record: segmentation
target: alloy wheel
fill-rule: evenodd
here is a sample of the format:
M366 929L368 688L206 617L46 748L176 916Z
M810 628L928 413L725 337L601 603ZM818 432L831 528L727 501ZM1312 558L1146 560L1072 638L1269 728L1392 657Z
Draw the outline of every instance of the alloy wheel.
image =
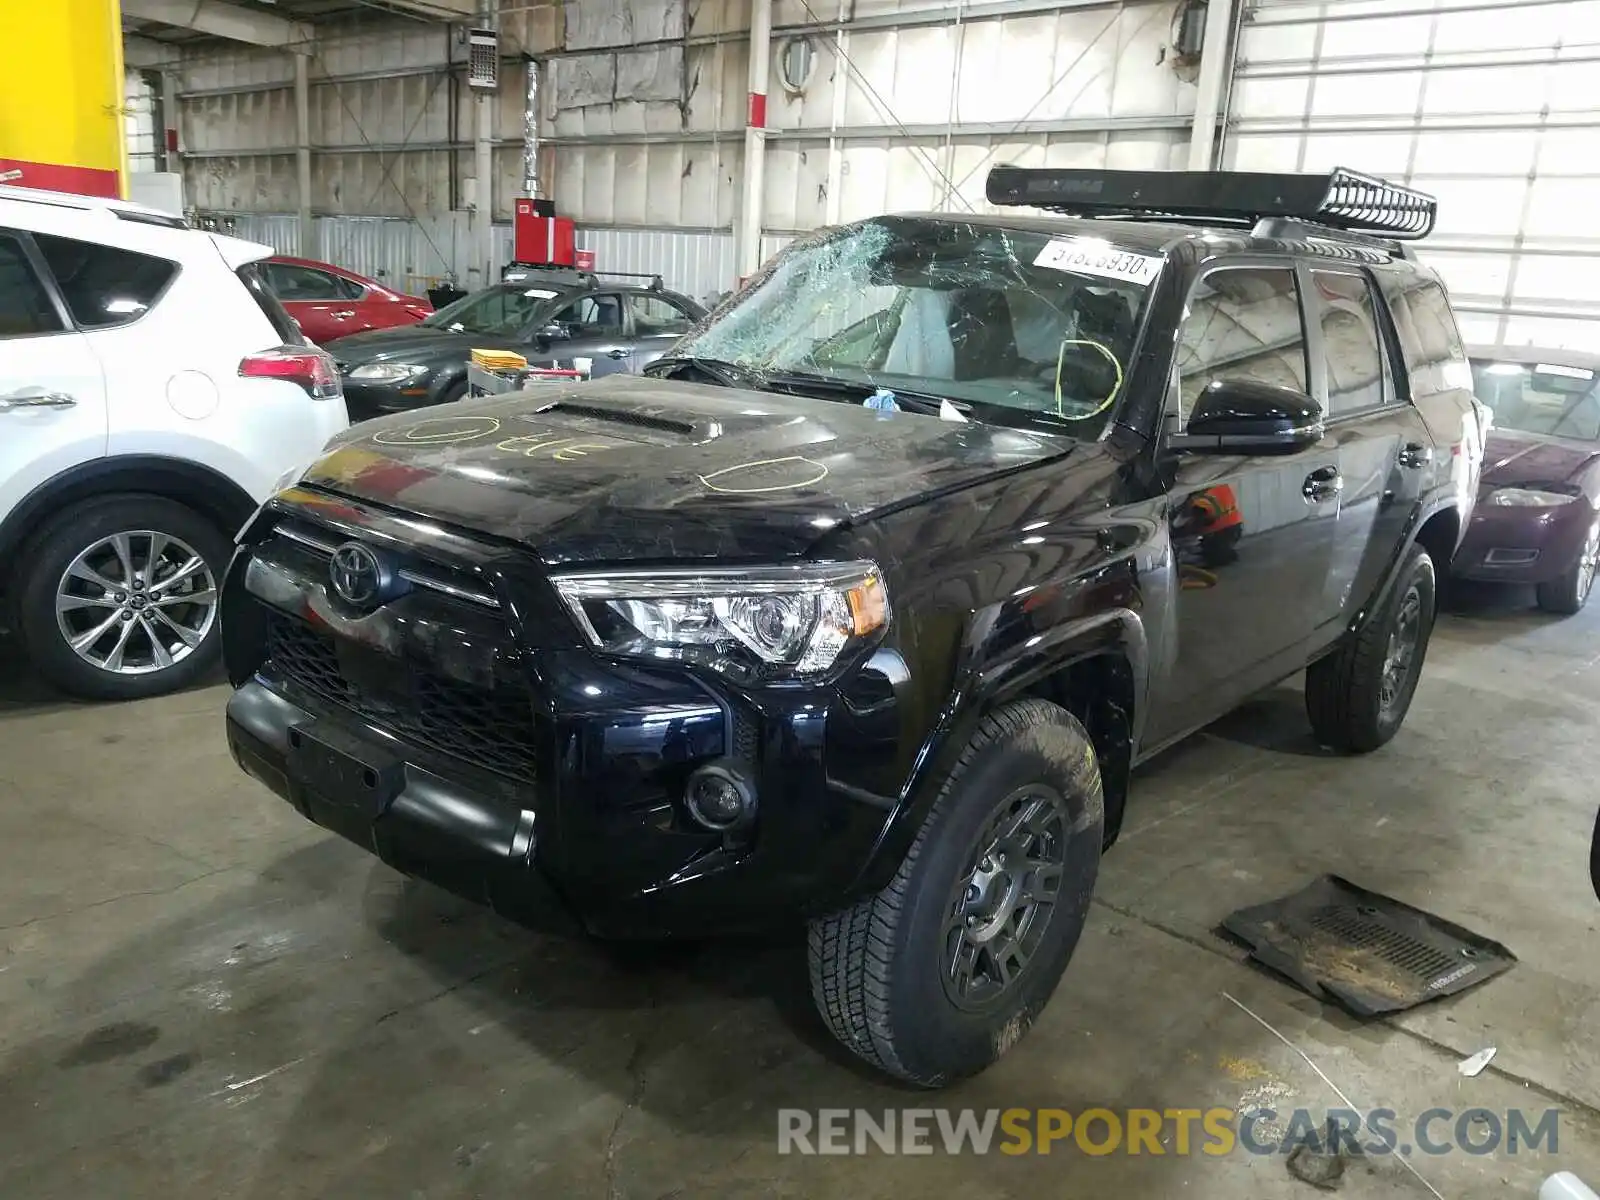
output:
M1013 791L994 808L975 840L975 850L953 894L943 933L943 983L947 997L959 1008L969 1010L988 1008L1013 988L1041 943L1061 891L1071 822L1064 796L1052 788L1035 784Z
M1380 714L1385 717L1390 716L1400 702L1413 669L1420 637L1422 618L1422 602L1420 590L1413 583L1402 598L1386 651L1380 688Z
M1600 565L1600 520L1590 527L1580 556L1577 581L1577 600L1580 605L1586 600L1593 586L1598 565Z
M216 622L218 597L215 578L202 557L184 540L158 531L136 530L107 535L77 555L58 581L55 605L59 632L79 658L99 669L118 675L141 675L168 669L197 650Z

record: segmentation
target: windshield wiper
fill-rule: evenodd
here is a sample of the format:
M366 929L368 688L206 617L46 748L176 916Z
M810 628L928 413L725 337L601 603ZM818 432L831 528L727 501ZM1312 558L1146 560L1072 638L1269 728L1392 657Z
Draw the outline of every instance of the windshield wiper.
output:
M761 386L762 378L751 369L734 362L693 356L673 356L660 358L647 365L641 373L650 377L671 377L679 368L696 368L725 386L739 388L756 389Z
M801 372L781 372L765 376L762 381L763 388L803 393L809 390L823 390L835 393L842 393L863 400L881 390L891 392L898 407L911 411L938 416L944 404L949 404L964 416L973 411L970 403L927 392L890 387L837 377Z

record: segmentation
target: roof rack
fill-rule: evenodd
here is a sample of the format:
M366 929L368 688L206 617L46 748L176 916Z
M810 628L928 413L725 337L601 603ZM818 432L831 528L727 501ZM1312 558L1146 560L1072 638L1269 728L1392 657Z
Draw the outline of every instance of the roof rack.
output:
M650 281L648 285L650 290L662 290L664 286L663 278L660 274L654 273L621 272L616 271L598 271L598 275L611 278L620 278L643 279Z
M1437 216L1437 201L1428 194L1339 167L1326 175L1235 172L1098 171L1070 169L1039 169L999 166L990 171L985 192L990 203L1005 206L1035 206L1075 216L1250 226L1271 218L1291 218L1337 231L1374 235L1396 240L1417 240L1430 234Z

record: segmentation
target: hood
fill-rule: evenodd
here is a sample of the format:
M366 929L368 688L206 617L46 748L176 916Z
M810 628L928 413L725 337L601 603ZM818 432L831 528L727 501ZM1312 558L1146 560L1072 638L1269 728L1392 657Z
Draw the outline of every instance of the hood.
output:
M1590 443L1493 428L1486 443L1482 480L1485 487L1549 484L1567 482L1600 457L1600 446Z
M527 344L511 337L454 332L413 324L366 331L332 340L325 347L342 364L356 365L388 361L405 361L421 357L427 360L443 358L466 360L472 349L521 349Z
M547 563L730 557L765 559L801 554L827 532L885 509L1069 453L1076 444L1068 438L906 412L882 413L849 403L621 375L572 386L550 385L361 424L340 435L302 479L315 487L533 547Z

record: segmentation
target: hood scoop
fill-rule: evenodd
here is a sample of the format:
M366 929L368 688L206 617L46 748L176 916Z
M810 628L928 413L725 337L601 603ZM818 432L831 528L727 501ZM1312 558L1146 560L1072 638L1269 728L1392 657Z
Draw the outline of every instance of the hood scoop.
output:
M597 422L622 424L634 427L689 437L698 432L696 425L690 422L650 413L621 409L605 405L584 403L570 400L559 400L534 409L533 413L541 416L558 414L584 418Z

